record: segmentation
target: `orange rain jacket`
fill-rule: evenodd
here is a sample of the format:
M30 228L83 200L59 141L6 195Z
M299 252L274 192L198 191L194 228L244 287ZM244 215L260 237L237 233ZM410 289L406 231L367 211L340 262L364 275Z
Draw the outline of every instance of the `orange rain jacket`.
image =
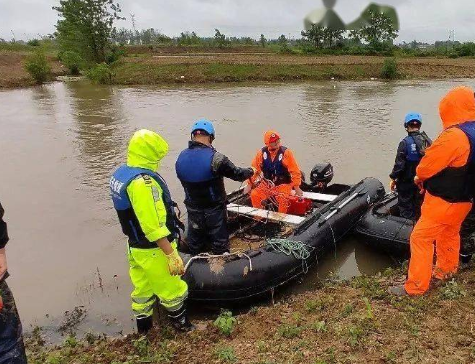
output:
M298 164L291 150L286 148L283 158L282 162L283 166L287 169L290 174L291 178L291 187L298 187L302 184L301 172ZM259 150L253 160L252 165L258 172L262 172L263 158L262 150ZM264 137L265 146L269 146L270 142L270 138L272 134L279 135L273 131L267 131ZM274 160L279 150L269 151L271 160ZM254 174L258 175L259 173Z
M410 243L411 255L407 280L405 284L405 291L411 295L420 295L426 292L429 288L432 275L437 279L444 279L457 272L459 263L460 239L460 227L473 206L470 202L452 203L426 192L422 209L422 214L411 235ZM428 148L417 169L416 174L422 181L426 181L448 167L464 167L468 162L470 151L470 144L468 138L462 130L450 127L470 121L475 121L475 100L474 91L467 87L458 87L450 92L441 102L439 108L444 130L435 142ZM433 272L434 242L436 251L436 265Z
M417 175L422 181L426 181L448 167L461 167L467 164L470 153L470 144L468 139L464 132L459 129L450 127L470 121L475 121L475 98L473 90L467 87L458 87L450 92L441 102L439 108L444 130L433 144L432 146L428 148L416 171ZM423 209L428 217L435 221L446 224L461 224L465 218L465 211L471 203L451 203L432 195L428 192L426 192Z
M282 213L286 213L289 206L288 196L290 196L293 188L301 185L302 181L301 172L296 160L291 150L286 149L282 161L283 166L287 169L291 177L291 183L277 186L271 191L265 191L255 187L251 192L251 200L254 208L262 208L262 202L266 199L270 197L270 195L275 195L278 205L278 211ZM252 162L252 166L258 171L253 176L258 176L262 173L263 159L263 155L262 150L259 150ZM278 136L277 132L271 131L265 132L264 141L266 146L269 146L271 140L271 136ZM274 151L269 151L270 157L273 161L277 157L278 149ZM255 180L255 177L251 179L252 184Z

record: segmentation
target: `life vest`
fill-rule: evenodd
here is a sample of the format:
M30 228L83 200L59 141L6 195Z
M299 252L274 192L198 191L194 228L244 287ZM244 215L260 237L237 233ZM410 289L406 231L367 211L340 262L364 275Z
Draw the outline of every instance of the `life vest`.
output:
M475 194L475 122L467 122L460 125L453 126L464 132L468 139L470 144L470 154L466 165L461 167L447 167L436 175L426 181L425 186L428 192L433 195L441 198L451 203L472 202Z
M283 164L283 160L285 152L288 149L285 147L280 147L273 161L267 146L262 149L262 158L263 160L261 168L265 178L274 182L276 185L287 184L291 183L291 176L287 168Z
M416 141L416 137L412 135L408 135L404 140L406 145L406 161L415 163L419 163L423 156L422 152L421 154L421 149L418 145Z
M403 139L405 146L405 167L400 176L398 180L398 185L405 184L409 184L414 185L414 178L416 175L416 169L425 153L427 146L431 144L431 141L425 138L421 133L417 132L412 132Z
M216 152L214 148L191 142L190 147L181 152L176 162L175 166L177 175L185 191L185 204L190 207L199 209L206 208L210 208L225 204L226 200L226 194L223 177L214 175L212 168L213 159Z
M119 218L123 233L129 238L129 246L139 248L157 248L156 242L151 242L146 238L134 211L131 202L127 193L127 188L132 181L138 177L151 178L158 183L162 191L162 198L166 211L166 225L171 234L167 237L170 242L176 240L179 236L179 226L178 219L175 214L174 207L177 205L172 200L167 184L160 175L150 170L146 169L130 167L126 165L123 165L116 170L110 180L110 189L111 197Z

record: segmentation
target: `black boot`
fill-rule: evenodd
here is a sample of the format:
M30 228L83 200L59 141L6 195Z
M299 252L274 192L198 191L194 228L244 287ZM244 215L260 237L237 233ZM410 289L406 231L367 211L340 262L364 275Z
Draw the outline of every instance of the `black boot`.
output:
M153 319L151 315L150 317L138 318L136 320L138 333L142 335L146 335L148 332L153 326Z
M472 258L472 255L470 254L462 254L461 252L460 257L460 261L463 262L461 263L466 265L469 264Z
M171 324L177 331L184 332L189 332L194 330L195 328L193 324L189 321L186 310L186 306L184 304L183 307L180 309L176 311L170 311L168 312L168 316L171 322Z

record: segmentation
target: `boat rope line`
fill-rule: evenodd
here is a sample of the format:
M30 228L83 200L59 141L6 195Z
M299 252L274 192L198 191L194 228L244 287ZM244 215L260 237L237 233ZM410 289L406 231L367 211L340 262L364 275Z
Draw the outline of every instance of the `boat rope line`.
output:
M308 271L308 266L307 261L310 257L315 248L304 243L300 241L295 241L287 239L276 239L270 239L266 241L266 246L268 246L277 252L289 256L293 256L298 260L302 260L302 266L303 272L305 275Z
M245 257L248 259L249 263L249 271L253 271L252 261L251 257L249 255L239 252L241 253L227 253L219 255L214 255L207 253L202 253L193 257L189 259L184 268L184 272L185 274L189 267L194 261L199 260L203 260L218 259L220 258L225 259L234 256L236 256L240 258Z

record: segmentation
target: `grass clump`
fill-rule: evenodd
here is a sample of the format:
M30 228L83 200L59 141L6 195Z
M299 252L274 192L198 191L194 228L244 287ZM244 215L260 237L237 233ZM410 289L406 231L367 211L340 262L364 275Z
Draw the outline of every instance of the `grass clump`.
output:
M51 76L51 68L44 53L40 49L31 55L26 59L25 66L26 70L35 81L38 84L42 84L49 80Z
M295 325L285 324L280 327L278 331L280 335L281 336L288 339L294 338L299 336L304 329L305 328L297 325Z
M215 357L221 361L221 362L228 363L234 363L238 360L237 359L235 352L233 348L229 346L218 346L215 350Z
M440 293L441 299L448 300L456 300L460 298L465 297L467 294L463 287L456 282L455 279L450 280L452 281L447 282L443 288L442 288Z
M315 321L317 322L313 323L312 328L314 331L318 333L325 332L327 331L327 329L325 321Z

